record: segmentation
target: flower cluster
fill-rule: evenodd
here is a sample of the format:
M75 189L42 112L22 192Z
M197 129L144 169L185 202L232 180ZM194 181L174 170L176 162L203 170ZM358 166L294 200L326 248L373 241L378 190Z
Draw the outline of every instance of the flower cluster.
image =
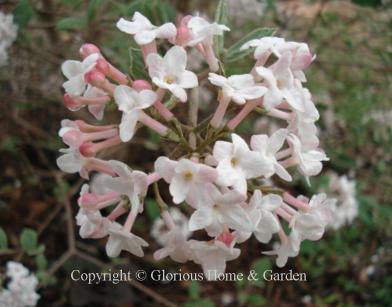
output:
M342 227L347 224L351 224L358 215L358 203L356 199L356 183L354 179L349 179L346 175L340 176L332 171L329 176L330 180L328 190L331 193L336 196L337 202L334 208L333 213L333 217L328 227L336 230Z
M36 292L38 281L36 277L32 274L30 274L29 270L21 264L17 262L8 261L7 266L6 277L11 280L7 283L7 288L2 290L0 293L0 306L8 306L23 307L36 306L37 302L40 297Z
M76 218L82 238L108 238L106 246L107 256L118 257L123 250L141 258L148 243L132 231L135 220L143 211L143 201L152 185L162 218L152 227L152 233L162 247L153 253L156 260L168 257L179 262L193 261L201 265L205 273L212 270L218 273L225 272L226 262L238 258L241 252L238 246L253 235L260 243L269 243L275 234L281 242L277 249L263 252L268 255L277 255L277 266L284 266L288 258L298 255L302 240L320 240L331 217L334 200L327 199L325 194L315 195L309 199L303 196L294 197L289 191L273 186L262 185L262 181L270 180L275 175L283 181L293 181L288 169L295 168L307 178L319 174L322 168L322 162L329 159L320 148L315 123L319 116L309 91L303 86L306 81L304 71L315 58L305 43L288 42L278 37L263 37L251 40L242 46L241 50L254 48L255 66L249 73L226 76L214 48L214 37L220 36L231 29L215 22L211 23L201 17L185 16L175 25L170 22L157 27L137 11L131 21L121 18L117 24L118 29L132 36L141 49L149 80L134 80L112 65L96 45L86 44L80 48L81 61L67 60L61 68L67 80L64 84L64 103L68 109L75 111L87 106L89 112L97 119L102 119L106 105L113 101L122 117L118 125L92 125L80 120L63 120L59 135L67 146L57 161L59 168L68 173L78 173L87 180L91 172L106 174L92 184L84 184L78 200L79 210ZM138 129L143 126L150 128L167 141L175 144L175 150L157 158L150 173L132 169L120 161L99 159L99 153L106 149L132 140ZM253 135L249 143L235 132L237 126L253 111L281 120L282 127L270 135L264 134ZM187 90L197 88L204 75L216 89L218 105L214 114L197 124L197 102L192 100ZM189 50L195 50L205 59L206 71L198 75L187 69ZM169 209L159 191L166 184L172 203L180 207L189 206L187 212L192 212L189 219L177 209ZM182 123L172 111L177 104L189 103L190 125ZM169 41L172 45L163 56L158 53L157 39ZM204 232L205 240L191 239L193 232ZM291 233L285 232L282 222L287 223ZM228 115L238 111L229 120Z
M17 32L18 28L16 24L14 23L12 14L4 14L4 12L0 11L0 66L7 64L8 59L8 55L7 50L12 44L15 40L17 36Z

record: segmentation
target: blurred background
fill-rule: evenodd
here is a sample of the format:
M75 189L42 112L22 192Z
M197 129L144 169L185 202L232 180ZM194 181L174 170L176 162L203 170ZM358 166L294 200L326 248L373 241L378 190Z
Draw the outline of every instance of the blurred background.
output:
M37 276L40 282L38 306L330 306L392 306L391 243L392 164L392 4L390 0L316 1L228 0L230 34L226 36L225 47L229 47L245 34L258 27L276 27L278 36L307 43L318 56L307 72L308 84L321 116L319 122L321 144L330 158L321 175L313 179L310 188L299 175L289 188L308 196L323 191L339 199L337 221L319 242L304 242L299 256L290 260L285 268L280 270L274 266L274 259L260 254L266 247L253 240L243 244L241 257L228 264L228 272L262 271L273 268L277 272L307 272L308 282L190 282L160 283L152 281L94 285L72 282L69 275L74 268L95 272L115 267L135 270L142 268L148 271L158 268L176 272L201 272L200 268L192 264L178 264L168 260L157 263L151 255L157 246L150 234L150 226L160 213L151 197L146 200L146 213L136 223L137 231L151 243L145 258L138 258L123 254L121 258L110 260L104 253L105 240L81 240L73 222L77 209L76 199L82 182L77 175L65 174L58 170L55 162L62 144L57 135L62 118L82 119L95 124L92 117L84 111L72 113L63 106L61 64L66 59L78 59L79 46L86 41L99 46L110 61L133 75L143 75L143 68L130 70L129 49L133 43L114 27L120 17L129 18L138 10L157 25L169 21L175 22L177 14L199 14L213 19L218 1L100 0L23 0L19 1L0 1L0 175L0 268L2 273L7 260L20 261ZM147 131L140 131L131 145L124 145L104 154L148 171L159 154L160 138ZM240 126L240 134L269 130L276 123L254 116ZM236 64L229 64L228 74L247 72L254 59L249 56ZM215 105L207 88L202 97L201 116ZM103 123L118 123L119 114L108 111Z

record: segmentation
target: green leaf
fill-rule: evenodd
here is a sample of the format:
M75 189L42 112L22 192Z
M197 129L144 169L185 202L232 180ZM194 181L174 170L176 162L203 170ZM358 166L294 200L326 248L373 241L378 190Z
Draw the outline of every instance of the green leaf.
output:
M13 13L15 23L21 28L25 27L29 22L34 15L34 9L32 5L30 0L20 0L14 10Z
M216 9L215 18L215 22L219 24L222 24L227 25L228 23L228 11L226 3L226 0L220 0ZM219 58L223 51L224 45L224 34L222 35L215 35L214 38L214 50L217 57Z
M20 241L22 249L28 253L29 254L30 254L34 253L37 248L38 236L37 232L35 230L31 229L24 229L20 237Z
M253 306L262 306L266 305L266 299L262 296L258 294L253 294L255 295L249 295L247 300L250 305Z
M90 0L89 3L87 10L87 18L89 22L93 21L97 15L97 13L103 3L103 0Z
M39 271L43 271L46 270L47 266L47 260L45 256L41 253L37 255L36 254L35 261L36 259L36 264Z
M270 258L260 258L253 263L251 269L255 271L257 275L257 279L251 281L251 284L257 287L263 287L264 285L264 281L263 276L264 272L271 269L272 267L272 263Z
M191 281L191 282L188 289L188 293L190 298L192 299L196 299L200 297L200 284L199 282L194 280L195 281Z
M0 226L0 250L7 249L8 247L8 239L6 234L4 230Z
M146 207L147 214L149 217L151 221L153 221L157 218L158 218L160 214L160 210L158 205L156 201L153 199L147 199L145 203Z
M58 21L56 25L56 29L60 31L75 30L79 30L85 28L87 25L86 18L82 17L68 17Z
M129 57L130 61L129 70L130 75L135 79L146 79L149 77L148 76L145 65L144 64L143 56L141 50L133 47L132 46L129 50Z
M240 50L241 46L245 44L247 42L251 40L273 35L275 31L275 29L271 28L258 28L249 33L235 43L226 51L225 56L225 61L228 62L232 62L241 58L251 53L252 52L252 48L251 48L244 50Z

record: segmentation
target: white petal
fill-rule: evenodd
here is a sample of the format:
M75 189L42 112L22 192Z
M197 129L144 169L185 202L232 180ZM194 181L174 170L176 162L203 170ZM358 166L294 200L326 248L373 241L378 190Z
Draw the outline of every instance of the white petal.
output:
M167 39L175 37L177 33L177 30L174 24L172 23L166 23L164 24L156 29L155 28L156 36L159 38L163 38Z
M212 214L211 210L202 207L195 211L191 216L189 222L189 231L193 231L197 230L202 229L210 225L212 221Z
M222 141L217 141L214 146L213 151L213 157L218 161L229 158L232 154L233 146L230 142Z
M184 201L189 191L190 187L189 183L183 179L183 176L174 176L169 187L170 194L172 195L174 203L178 204Z
M166 72L176 76L184 71L186 67L187 57L187 56L186 52L184 48L179 46L174 46L168 50L164 57L164 61L165 69Z
M191 72L192 71L185 70L185 71L178 75L177 82L180 87L185 88L193 88L197 86L198 84L198 79L195 73Z
M62 72L66 78L70 79L81 74L83 74L83 70L82 63L79 61L72 60L68 60L64 62L61 67Z
M163 157L160 157L155 161L154 168L157 173L163 177L166 182L170 183L174 175L175 165L176 167L177 162L175 162L167 158L162 156Z
M83 94L86 88L86 84L84 80L83 75L78 75L74 77L63 83L63 87L68 94L72 96L79 96Z
M132 139L133 136L135 132L135 128L139 117L139 113L136 109L135 111L127 113L123 113L122 119L119 127L120 131L120 137L123 142L127 142Z
M157 97L156 93L150 90L143 90L139 92L138 97L137 107L140 109L144 109L149 107L154 104L155 100L156 102Z

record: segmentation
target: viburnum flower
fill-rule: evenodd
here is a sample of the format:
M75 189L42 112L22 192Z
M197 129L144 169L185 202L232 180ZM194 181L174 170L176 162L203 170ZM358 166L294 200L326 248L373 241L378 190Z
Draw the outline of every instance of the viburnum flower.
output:
M259 98L267 92L267 88L259 85L256 85L252 75L248 74L238 75L233 75L227 78L213 73L209 73L209 81L213 84L223 89L219 94L218 101L219 99L219 105L210 123L213 127L217 128L221 123L226 111L230 101L232 101L237 104L242 105L246 103L247 101Z
M87 86L87 82L85 80L85 75L89 72L94 68L99 57L99 54L95 53L85 58L82 62L74 60L68 60L63 63L61 69L65 77L70 80L63 83L63 87L68 94L72 96L77 96L82 95L85 91Z
M273 214L274 210L280 207L283 203L282 198L278 195L274 194L270 194L263 196L260 190L255 190L248 204L244 206L244 209L250 218L251 220L251 231L238 231L234 232L234 234L238 243L241 243L247 240L253 233L259 242L268 243L271 239L273 234L278 232L280 229L280 224L277 217Z
M187 56L185 49L179 46L175 46L168 50L163 58L156 53L150 54L147 58L147 62L149 74L152 79L152 82L162 89L166 89L173 93L178 99L183 102L187 101L187 94L185 90L186 89L197 87L198 83L197 76L193 72L186 70Z
M203 195L205 184L214 182L217 178L217 171L213 168L203 164L197 163L187 159L182 159L179 161L173 161L165 157L159 157L155 163L155 170L166 182L170 183L169 190L173 198L173 202L177 204L181 203L186 199L191 205L195 206L200 195Z
M65 83L64 105L71 111L77 111L86 106L95 119L103 119L105 107L112 101L114 108L122 113L121 121L108 117L116 122L106 125L93 125L81 120L62 120L59 135L67 146L57 160L59 168L68 173L77 173L86 180L93 171L91 182L83 185L77 202L79 207L76 220L81 238L107 238L106 252L109 257L118 257L123 250L140 257L144 255L143 247L149 246L144 239L136 235L133 226L139 215L144 213L143 203L147 194L160 211L160 218L156 219L150 232L160 246L154 253L154 259L159 260L168 257L177 262L193 261L201 266L208 279L214 279L225 270L226 263L240 256L240 250L234 246L254 236L260 243L267 243L277 236L280 246L264 254L277 255L277 266L284 266L289 257L297 257L302 240L318 240L323 234L331 218L335 202L324 195L315 195L310 199L293 194L294 185L281 187L269 178L276 174L282 180L291 181L290 168L296 166L306 180L320 172L327 157L319 147L318 131L315 123L320 117L309 90L303 85L306 80L304 71L315 58L307 44L286 41L277 37L262 37L245 43L240 49L255 48L253 68L247 72L247 65L231 66L241 42L234 43L228 50L222 46L224 32L229 31L227 26L189 15L178 19L177 27L170 22L158 27L137 11L130 22L122 18L116 24L120 30L132 35L140 48L148 75L143 80L133 64L129 76L111 63L124 61L110 61L98 47L89 43L83 44L79 51L82 61L66 61L61 68L68 79ZM143 136L153 131L160 135L159 142L143 141L143 145L154 152L155 162L145 163L147 170L133 170L121 161L98 158L107 156L103 151L131 140L139 127ZM235 130L242 123L249 128L249 114L253 117L274 118L273 124L259 134L249 136L249 145ZM196 61L187 55L198 51L210 66L202 72L203 59ZM212 114L207 114L214 96L219 104ZM174 47L167 43L157 46L158 38L166 38ZM209 241L192 240L193 230L197 238L210 237ZM235 75L225 75L235 70Z
M213 151L213 156L218 163L217 169L218 173L218 177L217 182L222 185L227 186L231 186L238 190L241 193L246 193L247 187L246 179L256 178L270 174L273 172L273 166L270 162L255 151L251 151L245 141L241 137L236 134L232 134L232 143L224 141L217 141L214 146Z
M268 110L278 105L284 101L288 103L291 107L300 111L304 111L303 102L293 95L294 89L294 77L290 69L292 57L290 53L286 52L273 64L269 68L261 67L256 67L256 71L259 76L263 78L268 87L269 91L264 95L263 102L263 106Z
M254 54L254 58L257 60L259 65L264 65L270 55L273 54L277 57L281 57L281 51L280 53L281 48L285 45L285 41L283 38L275 37L263 37L259 39L254 39L247 42L241 46L240 50L245 50L251 48L255 48Z
M172 228L167 234L166 242L164 243L164 247L158 250L154 253L154 257L156 260L160 260L168 256L173 260L177 262L184 263L191 259L191 252L188 237L177 227Z
M27 268L20 263L12 261L8 261L6 265L6 270L5 275L7 278L4 283L3 288L0 292L0 305L9 307L13 306L18 307L25 307L36 306L39 299L40 295L36 292L38 287L38 280L35 275L31 273Z
M292 156L290 160L292 165L298 164L299 171L305 176L314 176L320 173L322 169L322 165L321 161L328 161L329 159L325 154L325 153L319 150L313 149L308 149L302 145L300 141L297 136L293 134L289 134L287 138L288 142L292 148Z
M106 252L109 257L118 257L122 250L127 251L132 254L139 257L143 257L144 253L142 247L146 247L149 245L146 241L130 232L125 230L120 224L116 223L111 223L108 230L109 236L106 246Z
M192 258L194 262L201 265L203 269L204 274L208 279L213 280L217 276L225 271L226 266L226 262L238 258L241 252L239 248L234 248L235 242L234 237L228 240L223 241L218 238L212 241L202 241L190 240L189 242L192 253Z
M119 128L120 130L120 137L123 142L127 142L133 137L135 130L136 125L139 120L143 120L146 116L142 110L148 108L153 105L157 97L153 91L149 90L143 90L139 92L125 85L120 85L115 88L114 93L114 97L115 101L118 106L119 110L123 112L123 114Z
M266 93L267 89L266 87L256 85L252 75L248 74L240 75L233 75L227 78L213 73L209 73L209 81L213 84L222 88L223 94L226 97L230 99L234 102L240 105L245 104L247 100L259 98Z
M306 211L300 211L295 215L290 224L291 230L297 232L299 237L302 241L306 239L315 241L320 239L324 233L326 227L329 223L331 219L332 215L332 208L337 201L334 199L327 199L326 194L322 193L312 197L308 204L310 208Z
M270 161L273 166L273 169L271 173L264 175L267 177L277 174L281 178L287 181L291 181L292 179L291 175L287 171L277 160L277 153L282 147L284 143L289 132L287 129L279 129L273 133L269 138L268 135L253 135L251 139L251 146L252 150L260 153L262 157Z
M289 257L295 257L299 254L299 250L301 241L298 237L295 232L292 232L289 237L285 237L285 238L281 243L275 250L263 252L263 254L268 255L277 255L276 264L280 268L285 266L287 262Z
M147 191L148 183L147 175L143 172L135 170L131 171L127 165L119 161L114 160L110 160L109 163L114 172L119 176L117 177L107 178L106 182L106 186L113 191L118 192L119 194L127 196L130 201L132 205L138 205L145 196Z
M199 204L197 210L191 215L189 223L189 229L193 231L205 228L207 232L210 236L216 236L223 232L226 227L236 230L249 231L251 222L250 218L244 209L240 205L246 198L244 195L235 190L224 192L222 193L214 184L208 184L205 188L203 199Z
M154 25L144 16L140 12L135 12L132 18L132 21L128 21L122 18L116 24L117 28L124 32L128 34L134 35L134 38L137 44L142 45L146 45L151 43L157 38L163 38L168 39L176 36L177 29L173 23L166 23L158 27Z

